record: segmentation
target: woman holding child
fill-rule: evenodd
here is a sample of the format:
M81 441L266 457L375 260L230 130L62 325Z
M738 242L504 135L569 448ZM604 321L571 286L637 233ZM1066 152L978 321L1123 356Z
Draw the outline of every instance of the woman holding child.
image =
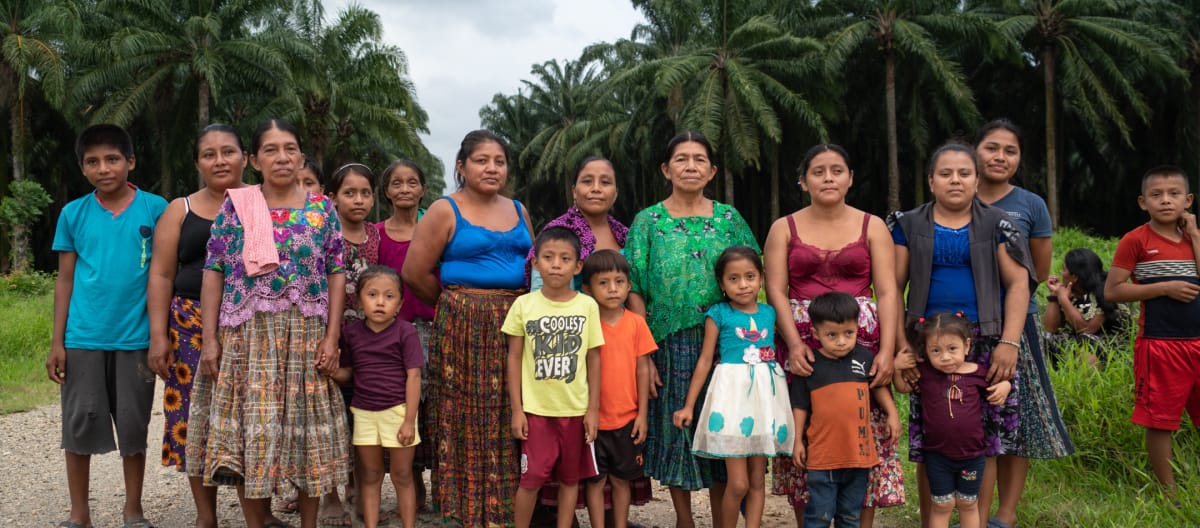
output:
M415 229L402 272L406 284L423 302L438 303L430 353L430 389L433 394L438 466L434 479L435 501L445 517L458 519L465 528L513 523L513 503L520 471L516 446L511 437L511 408L506 389L507 338L500 330L510 305L525 288L525 257L532 244L531 225L523 205L500 194L506 184L510 152L504 140L489 131L477 130L467 134L456 157L457 191L432 204ZM436 273L440 261L440 280Z
M669 140L660 170L671 186L671 193L666 199L643 210L635 217L625 249L631 267L632 291L627 302L630 309L645 316L660 350L653 357L659 384L656 399L651 400L648 421L649 435L644 448L646 474L669 486L676 517L676 527L689 528L693 525L690 491L709 488L714 518L720 518L720 502L725 486L724 464L720 461L698 458L691 453L692 430L675 428L671 420L674 411L683 407L703 340L705 312L722 298L712 266L724 249L734 245L746 245L758 250L758 244L745 221L734 207L704 197L704 189L717 172L708 140L697 132L684 132Z
M302 527L315 528L319 497L344 483L349 462L344 407L340 391L329 376L337 366L344 294L343 241L330 199L309 193L298 185L296 174L303 161L297 129L287 122L269 119L254 132L250 162L263 176L263 185L231 190L216 214L208 244L201 295L203 331L202 350L192 401L192 424L187 452L189 476L202 478L205 485L237 484L248 527L265 527L269 498L298 488Z
M845 292L855 297L860 307L858 343L876 354L871 373L874 387L886 386L890 383L901 305L895 281L895 254L890 234L881 219L846 204L846 195L854 181L848 154L841 146L821 143L808 150L799 168L799 185L810 197L811 205L776 221L768 234L764 251L768 300L779 314L791 314L791 318L778 318L777 334L786 347L785 359L794 375L808 376L812 373L813 349L818 346L807 311L808 304L818 295L831 291ZM886 415L878 405L873 405L871 418L880 464L871 471L868 492L863 502L862 526L871 526L875 508L904 504L903 476L897 449L897 438L889 438ZM775 457L773 493L787 496L795 511L797 522L802 524L808 498L805 471L795 466L789 457Z
M898 292L908 288L905 328L936 313L960 313L972 323L973 338L968 360L986 367L988 383L1011 379L1018 386L1017 355L1030 353L1023 337L1030 292L1037 282L1021 233L1015 229L1004 211L987 205L975 198L979 182L977 153L966 145L948 144L937 149L931 157L928 179L933 201L910 211L892 213L887 220L895 243ZM988 461L982 482L996 472L995 456L1014 453L1019 441L1016 388L1002 407L987 405L984 411ZM924 467L920 398L915 394L910 397L910 458L917 463L923 525L932 506ZM909 338L902 332L897 334L899 363L912 363ZM987 510L980 507L981 524L987 524Z

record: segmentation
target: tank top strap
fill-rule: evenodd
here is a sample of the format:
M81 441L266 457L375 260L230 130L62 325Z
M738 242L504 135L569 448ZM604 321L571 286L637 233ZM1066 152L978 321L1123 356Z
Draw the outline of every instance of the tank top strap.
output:
M871 215L864 212L863 219L862 231L858 242L865 242L868 237L868 231L870 223Z
M464 219L454 199L448 195L442 197L449 202L454 212L456 219L456 223L461 223Z
M793 214L788 214L786 217L792 238L798 240L798 236L797 233Z
M190 200L188 196L184 195L183 199L185 206L185 215L191 212L190 204Z
M518 217L518 224L513 228L515 229L518 227L523 227L525 223L523 211L523 205L519 200L513 199L514 206L516 210Z

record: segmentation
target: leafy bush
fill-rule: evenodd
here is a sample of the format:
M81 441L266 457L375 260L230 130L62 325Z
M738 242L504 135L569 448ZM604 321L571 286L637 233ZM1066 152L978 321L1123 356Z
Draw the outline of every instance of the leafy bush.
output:
M0 287L5 292L25 297L39 296L53 292L56 276L55 274L36 271L16 272L0 277Z

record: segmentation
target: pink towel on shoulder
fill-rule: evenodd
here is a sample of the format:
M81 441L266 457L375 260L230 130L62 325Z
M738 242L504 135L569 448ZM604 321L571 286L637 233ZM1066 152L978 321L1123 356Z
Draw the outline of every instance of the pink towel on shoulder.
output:
M238 188L227 189L227 193L240 220L244 230L242 256L248 276L255 277L272 272L279 267L279 259L273 235L273 226L269 208L259 186L255 185Z

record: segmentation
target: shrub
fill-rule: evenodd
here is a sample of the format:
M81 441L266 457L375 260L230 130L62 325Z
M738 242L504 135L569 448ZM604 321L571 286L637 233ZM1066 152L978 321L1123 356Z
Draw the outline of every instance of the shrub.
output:
M56 276L55 274L35 271L15 272L0 278L0 285L4 292L24 297L38 296L53 292Z

